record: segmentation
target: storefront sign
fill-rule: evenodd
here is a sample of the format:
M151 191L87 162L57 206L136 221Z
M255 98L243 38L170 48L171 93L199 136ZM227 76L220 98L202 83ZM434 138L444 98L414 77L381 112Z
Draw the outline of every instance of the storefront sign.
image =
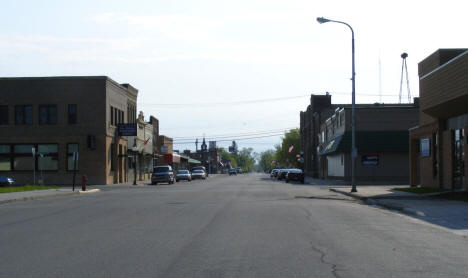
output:
M377 166L379 163L379 156L377 155L362 155L361 160L361 165L366 166Z
M137 136L137 125L135 124L119 124L118 127L118 135L121 136Z
M429 157L430 155L430 138L422 138L420 142L420 153L421 157Z

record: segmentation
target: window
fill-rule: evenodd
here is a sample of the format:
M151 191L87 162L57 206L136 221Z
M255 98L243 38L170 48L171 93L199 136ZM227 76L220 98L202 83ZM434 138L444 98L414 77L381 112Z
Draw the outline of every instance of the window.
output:
M13 152L13 165L12 170L16 171L33 170L35 165L35 161L33 159L32 154L32 150L36 146L32 144L23 144L21 145L14 145Z
M73 156L74 152L79 152L79 145L75 143L69 143L71 144L67 144L67 170L69 171L73 171L75 166L75 161L74 163ZM76 170L79 170L79 158L78 156L78 161L76 161Z
M110 110L110 119L111 125L114 125L114 109L111 105Z
M68 124L76 124L77 122L77 105L75 104L69 104L68 107Z
M11 171L11 146L9 145L0 145L0 171Z
M436 133L434 134L433 135L433 141L432 139L433 145L433 177L436 177L438 174L438 138L438 134Z
M37 158L38 166L37 170L58 170L58 145L56 144L38 144L38 149L37 147L38 153Z
M18 125L31 125L32 123L32 106L30 105L19 105L15 106L15 124Z
M115 163L114 161L116 156L115 149L115 144L113 143L111 143L110 148L110 159L111 171L114 171L115 169Z
M39 124L56 124L57 122L57 109L56 105L40 105L39 108Z
M0 105L0 125L8 125L8 106L6 105Z

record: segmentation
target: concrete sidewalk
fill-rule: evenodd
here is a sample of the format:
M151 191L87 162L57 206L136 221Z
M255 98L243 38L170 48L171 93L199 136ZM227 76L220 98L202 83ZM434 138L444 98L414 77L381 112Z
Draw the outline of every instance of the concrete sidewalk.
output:
M74 192L70 186L66 188L52 189L44 190L24 191L20 192L4 193L0 194L0 204L3 204L12 202L23 201L53 197L70 195L75 194L86 194L95 193L100 191L100 189L94 188L89 188L85 191L81 191L81 187L76 187Z
M434 194L418 194L392 190L397 187L408 187L406 186L361 186L356 189L359 191L354 193L350 192L351 187L336 187L330 186L329 190L359 199L370 205L374 205L386 208L391 210L400 212L427 222L450 229L456 233L464 236L468 236L468 203L464 202L445 200L433 198Z

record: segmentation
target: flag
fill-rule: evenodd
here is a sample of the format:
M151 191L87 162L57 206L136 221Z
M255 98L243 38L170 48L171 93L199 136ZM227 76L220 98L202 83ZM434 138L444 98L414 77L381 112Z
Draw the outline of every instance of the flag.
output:
M292 144L289 148L289 153L291 153L293 151L294 147Z

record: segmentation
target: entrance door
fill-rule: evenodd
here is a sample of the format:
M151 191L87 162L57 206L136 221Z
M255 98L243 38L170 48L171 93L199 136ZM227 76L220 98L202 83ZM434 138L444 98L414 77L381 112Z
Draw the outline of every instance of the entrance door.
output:
M454 131L454 137L453 135L454 140L453 144L454 148L453 167L453 189L460 189L463 187L464 169L464 139L465 135L463 129L459 129Z

